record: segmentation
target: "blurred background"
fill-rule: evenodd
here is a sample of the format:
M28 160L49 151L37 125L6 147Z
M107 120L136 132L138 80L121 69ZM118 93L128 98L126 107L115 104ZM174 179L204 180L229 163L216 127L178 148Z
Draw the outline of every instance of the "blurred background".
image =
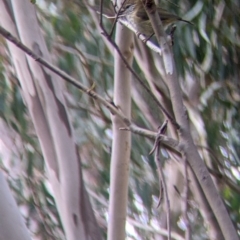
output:
M180 84L182 88L184 103L188 113L193 137L203 161L205 162L224 201L236 228L240 231L240 86L240 3L234 0L198 1L186 0L170 2L165 0L158 3L159 6L192 22L194 26L184 23L176 23L173 50ZM5 40L0 37L0 136L0 166L7 176L11 188L34 239L64 239L63 229L56 208L51 187L48 183L44 162L37 137L27 110L21 96L21 89L12 69L11 61L4 52ZM114 50L102 35L99 25L99 15L87 5L98 7L100 3L96 1L85 2L80 0L34 0L43 34L55 65L94 90L109 101L113 100ZM70 84L66 84L65 96L83 166L85 184L89 193L94 212L104 237L106 238L107 229L111 146L112 138L110 113L107 109ZM160 227L166 228L166 217L162 212L163 205L157 208L159 192L158 177L153 157L148 155L153 145L153 141L133 133L130 169L127 229L127 239L164 239L159 232ZM134 60L133 67L140 77L169 112L172 110L168 89L162 74L161 62L158 55L148 48L134 35ZM161 156L164 161L164 170L171 202L172 231L183 237L186 226L182 214L182 192L184 185L183 174L174 156L162 149ZM165 121L161 111L148 94L133 77L132 84L132 121L138 126L155 131ZM194 240L211 239L211 234L204 217L204 212L196 198L195 191L191 189L188 214ZM109 33L114 21L104 18L104 27ZM107 11L113 7L111 1L103 1L104 9ZM175 139L177 135L171 126L167 134Z

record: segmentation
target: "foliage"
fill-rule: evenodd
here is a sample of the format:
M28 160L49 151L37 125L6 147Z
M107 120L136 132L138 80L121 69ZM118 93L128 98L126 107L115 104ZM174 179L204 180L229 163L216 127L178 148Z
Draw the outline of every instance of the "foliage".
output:
M205 161L209 167L214 169L222 177L216 180L233 220L239 229L239 209L240 183L239 164L240 148L239 144L240 116L238 111L240 102L239 87L239 78L240 48L239 7L235 1L199 1L183 0L174 3L165 2L164 7L181 16L186 12L185 17L193 22L194 26L190 26L183 23L178 24L174 39L174 54L181 84L183 89L185 104L190 115L197 113L203 124L203 130L198 129L200 123L191 118L191 125L196 144L200 145L204 142L211 151L210 162ZM0 63L0 115L8 127L18 137L19 142L15 144L10 163L2 161L1 165L9 177L9 181L19 205L23 208L24 215L32 234L44 239L63 239L64 235L50 187L48 184L40 148L25 106L20 94L20 89L11 67L11 63L9 59L2 57ZM59 67L85 84L110 101L113 97L113 54L107 47L99 31L96 27L98 16L88 10L82 1L52 1L42 0L35 3L38 10L38 14L48 47ZM111 128L111 116L107 109L72 86L68 85L65 95L81 156L87 188L92 190L99 196L91 195L93 202L93 207L106 224L107 218L107 204L109 196L109 175L112 133ZM135 219L144 225L148 224L155 225L159 221L159 215L163 208L156 209L159 191L158 180L155 163L152 157L148 155L153 143L149 140L133 134L132 139L131 168L130 172L128 213L130 218ZM207 239L206 230L193 197L191 197L192 204L189 211L194 238ZM153 128L153 123L146 118L138 103L133 101L132 120L142 127ZM153 239L154 234L136 227L134 233L129 230L129 239ZM181 208L179 213L175 215L178 226L174 224L174 230L182 235L184 228L179 223L181 219ZM162 158L165 162L172 161L166 151L162 150ZM104 25L110 31L112 22L104 18ZM139 73L143 77L144 69L140 66L135 66ZM155 105L151 106L146 102L149 108L159 111ZM106 235L106 229L103 224L102 230ZM230 185L228 181L234 184L235 188ZM100 198L105 204L101 203Z

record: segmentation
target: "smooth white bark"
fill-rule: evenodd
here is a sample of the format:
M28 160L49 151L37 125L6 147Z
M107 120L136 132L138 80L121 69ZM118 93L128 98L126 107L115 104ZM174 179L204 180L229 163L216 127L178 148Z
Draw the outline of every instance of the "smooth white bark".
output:
M10 191L10 189L4 176L2 172L0 172L0 194L1 198L0 203L0 240L31 240L30 235L26 226L24 222L24 220L19 211L17 204Z
M24 53L11 43L7 41L12 58L16 73L21 84L23 97L27 106L36 130L46 163L50 182L53 190L55 199L65 232L66 236L68 240L83 239L101 239L97 224L90 205L88 197L83 184L81 167L81 163L78 154L71 125L68 118L63 95L64 89L61 79L55 74L44 68L30 57L26 56ZM5 0L7 1L0 0L1 7L0 20L0 24L3 26L15 36L19 38L21 42L30 48L37 54L51 63L51 59L39 26L34 7L36 7L27 0ZM7 9L4 2L8 2L11 7Z
M114 115L112 116L113 126L113 137L110 176L110 196L109 209L108 240L125 240L125 228L127 208L128 190L129 166L131 143L131 135L130 131L122 131L118 128L125 127L122 121L118 116ZM129 71L118 54L119 53L115 52L114 77L114 103L125 115L130 120L131 104L131 75ZM119 24L117 24L116 33L116 42L119 48L129 63L132 64L133 49L132 34L129 30L125 29Z

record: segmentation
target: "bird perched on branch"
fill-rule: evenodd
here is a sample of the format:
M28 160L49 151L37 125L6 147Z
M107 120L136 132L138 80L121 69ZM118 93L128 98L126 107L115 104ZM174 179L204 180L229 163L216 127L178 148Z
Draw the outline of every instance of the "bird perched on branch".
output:
M141 0L136 0L133 2L127 2L120 12L119 17L122 17L126 19L138 32L143 34L147 36L152 36L154 33L152 26L146 11L145 10L144 6ZM162 8L158 7L157 6L157 10L161 20L164 28L165 28L171 24L178 21L182 21L191 24L193 23L183 19L176 15L170 13L166 10Z

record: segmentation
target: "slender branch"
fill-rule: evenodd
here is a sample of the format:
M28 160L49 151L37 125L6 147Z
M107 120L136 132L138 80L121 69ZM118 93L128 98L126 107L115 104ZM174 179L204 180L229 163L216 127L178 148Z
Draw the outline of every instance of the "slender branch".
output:
M149 41L147 37L143 34L139 33L130 22L125 19L121 18L118 21L128 28L129 29L134 32L139 39L151 49L155 52L160 54L161 56L162 52L162 49L151 41Z
M174 114L177 121L180 124L178 129L180 141L183 146L184 151L183 151L198 180L215 215L224 236L226 240L238 240L239 238L232 222L224 204L214 184L208 171L201 158L193 141L190 131L187 115L185 112L185 108L183 104L182 93L179 81L178 81L172 52L168 45L159 15L158 15L156 6L153 0L143 0L144 6L152 25L159 44L165 44L163 51L163 60L165 68L165 75L169 89L170 95L171 97Z
M208 171L214 176L220 179L220 181L224 182L223 183L228 185L228 187L229 187L233 190L240 194L240 187L230 179L224 174L220 173L221 172L216 172L216 171L212 169L207 166Z
M118 115L127 126L128 126L132 125L129 119L125 117L125 115L120 112L114 105L107 101L102 97L82 84L74 78L67 74L66 73L45 60L36 54L29 48L27 47L23 44L9 32L2 27L0 25L0 34L4 36L7 39L18 47L31 57L37 62L38 62L47 68L55 73L66 81L70 83L87 94L94 99L99 101L100 102L106 107L114 114Z
M50 63L45 60L36 54L30 49L23 44L9 32L0 26L0 32L3 36L14 44L22 50L31 57L48 69L52 71L66 81L72 84L77 88L81 90L85 93L89 95L91 97L97 100L110 110L112 114L115 114L121 118L128 128L122 128L125 130L129 130L140 135L148 137L153 139L156 137L156 133L153 132L145 129L140 128L131 123L131 121L114 106L99 95L82 84L78 81ZM163 135L161 137L162 144L168 149L179 155L181 151L181 147L176 140L167 137Z
M59 50L62 51L72 54L76 55L80 60L82 63L81 58L84 58L84 61L88 61L87 60L102 64L104 64L108 66L113 66L113 64L112 62L105 59L103 59L100 57L95 56L81 50L78 47L69 45L69 46L64 44L64 45L60 42L54 42L53 45L55 49L59 51Z
M184 221L186 226L185 235L185 240L191 240L191 229L189 220L188 215L188 207L189 189L188 172L188 165L187 160L185 154L184 156L184 181L183 198L183 209Z
M217 157L214 153L209 147L200 145L196 145L196 147L207 150L213 158L213 160L218 164L216 165L220 166L224 168L224 165L223 164Z
M161 161L159 156L160 154L161 135L165 134L167 129L167 122L166 120L158 130L158 134L157 134L153 148L150 152L151 155L154 151L155 152L154 157L156 165L158 170L159 180L159 190L160 192L158 204L157 208L160 204L162 199L162 193L161 189L163 189L163 191L165 198L165 205L167 217L167 222L168 236L168 240L171 240L171 232L170 213L170 203L168 195L167 187L164 175L163 173Z
M205 166L206 164L207 168L211 174L218 178L223 182L226 184L235 191L239 193L240 193L240 187L229 178L225 173L225 169L226 169L224 165L218 158L213 151L208 147L200 145L197 145L198 148L202 148L207 150L213 158L213 159L222 170L222 172L221 172L218 170L214 170L208 166L206 162L205 161Z
M168 240L171 240L171 230L170 213L170 203L168 195L167 187L164 175L163 173L161 161L159 156L160 152L160 145L158 145L156 149L154 158L157 165L159 177L161 181L164 195L165 199L165 205L167 217L167 222L168 236ZM160 198L159 200L161 200Z
M156 234L159 234L163 236L168 237L169 233L169 231L165 229L160 229L153 226L151 226L137 222L136 220L133 220L129 218L127 218L127 221L134 226L144 230L147 231L152 232ZM172 239L180 240L184 240L185 239L178 234L179 233L171 232L171 235Z
M128 217L127 218L127 222L135 227L145 230L146 232L150 232L156 234L158 234L164 236L168 236L168 230L161 228L157 228L154 226L143 224L132 218ZM109 205L108 202L101 197L96 194L95 192L88 188L87 191L90 196L105 207L108 208ZM177 233L175 232L171 232L171 235L172 239L179 240L184 240L184 238Z
M0 34L2 35L7 39L18 47L37 62L39 63L59 76L64 80L75 86L77 88L81 90L92 98L98 101L102 104L109 109L112 114L115 114L120 117L123 122L127 127L122 129L126 130L130 130L134 133L154 139L155 139L157 133L144 129L140 128L132 124L131 120L126 117L121 111L112 104L99 95L82 84L74 78L69 75L63 71L53 65L33 52L33 51L22 43L9 32L0 26ZM181 151L181 147L177 141L173 139L169 138L165 136L161 136L161 140L163 145L170 150L179 155Z
M156 95L153 95L150 89L145 84L129 64L118 47L116 43L112 40L110 35L109 35L104 27L102 22L102 18L100 18L100 28L101 28L103 32L103 36L105 36L110 43L115 49L121 58L127 68L133 75L138 81L141 85L147 92L153 100L158 106L169 120L178 130L179 126L179 125L174 118L162 105L155 96ZM101 5L101 14L102 12L102 3Z
M121 4L121 5L119 9L116 14L112 27L112 28L109 35L111 37L113 34L113 32L116 26L117 21L119 20L119 16L121 12L121 11L123 8L123 7L125 4L127 0L124 0Z

